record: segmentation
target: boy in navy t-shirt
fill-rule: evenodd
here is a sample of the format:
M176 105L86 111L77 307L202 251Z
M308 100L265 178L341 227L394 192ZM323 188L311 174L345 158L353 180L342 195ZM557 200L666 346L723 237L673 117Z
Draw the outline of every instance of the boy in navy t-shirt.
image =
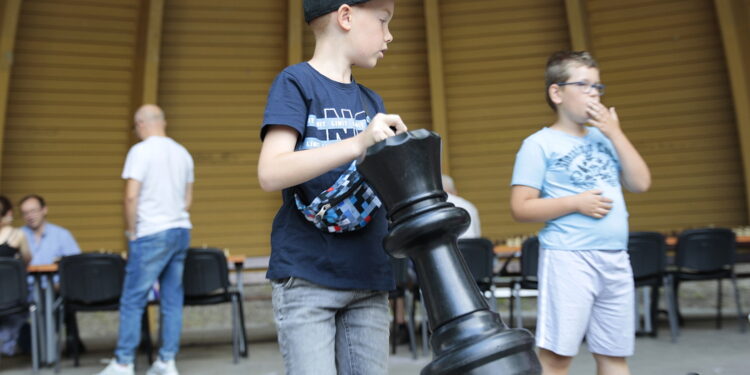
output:
M287 67L276 78L270 90L261 133L263 142L258 167L260 186L267 191L282 191L283 202L273 222L271 241L272 250L267 278L272 281L274 310L280 347L288 374L387 373L389 312L386 292L394 287L389 260L381 244L388 230L384 209L377 210L370 223L360 230L346 233L325 233L306 220L295 205L295 191L307 203L334 183L353 161L364 153L368 147L391 136L406 131L406 127L398 115L387 114L379 95L355 82L351 70L352 65L370 68L382 57L392 39L388 26L394 11L394 0L348 1L304 0L305 18L313 30L316 40L315 53L310 61Z

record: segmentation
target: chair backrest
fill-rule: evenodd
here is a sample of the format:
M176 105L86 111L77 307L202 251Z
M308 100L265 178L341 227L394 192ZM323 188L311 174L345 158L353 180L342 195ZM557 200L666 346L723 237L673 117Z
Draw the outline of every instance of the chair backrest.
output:
M60 292L61 297L68 302L74 302L86 304L106 304L118 302L122 291L125 272L125 261L120 255L90 252L63 257L59 262Z
M528 237L522 244L521 251L521 274L523 282L531 280L536 281L537 279L539 256L539 240L537 236Z
M731 268L734 264L736 251L736 236L730 229L724 228L703 228L683 231L678 237L676 248L676 252L675 265L681 269L686 269L699 272L708 272Z
M184 296L191 297L205 296L220 293L227 293L229 288L228 268L226 256L222 250L213 248L188 248L184 266L183 277Z
M396 286L397 288L404 289L408 288L414 284L414 280L410 277L409 272L409 258L398 258L390 257L390 262L392 269Z
M660 276L665 271L666 265L666 244L664 235L657 232L632 232L629 234L628 247L628 252L633 272L634 280Z
M26 306L28 290L26 279L26 273L23 261L19 259L2 257L0 260L0 313L12 310L20 306Z
M462 255L472 275L477 283L485 287L491 285L494 274L493 270L495 257L493 244L488 238L467 238L458 240L458 248Z

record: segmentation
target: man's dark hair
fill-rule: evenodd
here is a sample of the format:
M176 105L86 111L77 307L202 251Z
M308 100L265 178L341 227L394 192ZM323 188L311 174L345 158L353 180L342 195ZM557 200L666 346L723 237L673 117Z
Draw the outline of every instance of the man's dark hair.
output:
M556 112L557 110L555 103L551 101L549 94L549 87L553 84L561 82L566 82L570 77L569 66L574 65L585 66L591 68L598 68L598 64L589 52L585 51L559 51L552 54L549 58L546 66L545 77L545 97L549 106Z
M41 208L44 208L46 205L44 198L39 195L35 194L31 194L24 196L19 202L19 206L21 205L28 200L33 199L37 200L39 203Z
M12 204L10 200L6 197L4 196L0 196L0 217L4 217L8 212L8 211L12 210Z

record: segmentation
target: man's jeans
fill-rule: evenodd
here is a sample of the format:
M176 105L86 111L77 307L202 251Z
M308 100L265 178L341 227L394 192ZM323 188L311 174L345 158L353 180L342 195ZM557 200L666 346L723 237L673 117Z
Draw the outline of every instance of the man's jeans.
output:
M115 353L119 364L129 364L134 362L135 351L140 341L141 321L149 292L157 280L159 281L161 322L160 327L162 345L158 355L164 362L173 359L178 351L182 324L183 292L183 272L185 260L190 241L190 230L183 228L175 228L142 237L130 242L123 291L120 301L120 321L118 341Z
M390 319L386 292L359 290L341 290L326 288L298 278L290 278L284 280L273 282L272 300L277 328L279 344L288 375L310 374L311 375L360 374L364 375L387 374L388 370L389 328Z

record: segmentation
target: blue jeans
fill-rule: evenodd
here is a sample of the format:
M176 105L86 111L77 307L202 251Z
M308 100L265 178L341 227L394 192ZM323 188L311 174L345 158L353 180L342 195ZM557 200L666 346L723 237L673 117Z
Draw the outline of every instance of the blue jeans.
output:
M190 241L190 229L174 228L136 239L129 243L129 252L123 290L120 301L120 322L118 340L115 354L120 365L134 363L135 351L140 341L141 321L149 292L158 279L160 288L161 342L159 357L165 361L173 359L178 351L182 324L183 292L183 272L185 260Z
M387 299L387 292L360 290L340 290L323 287L299 278L290 278L285 280L273 282L272 299L280 349L283 357L288 375L308 374L313 375L360 374L367 375L388 374L389 326L390 318Z

